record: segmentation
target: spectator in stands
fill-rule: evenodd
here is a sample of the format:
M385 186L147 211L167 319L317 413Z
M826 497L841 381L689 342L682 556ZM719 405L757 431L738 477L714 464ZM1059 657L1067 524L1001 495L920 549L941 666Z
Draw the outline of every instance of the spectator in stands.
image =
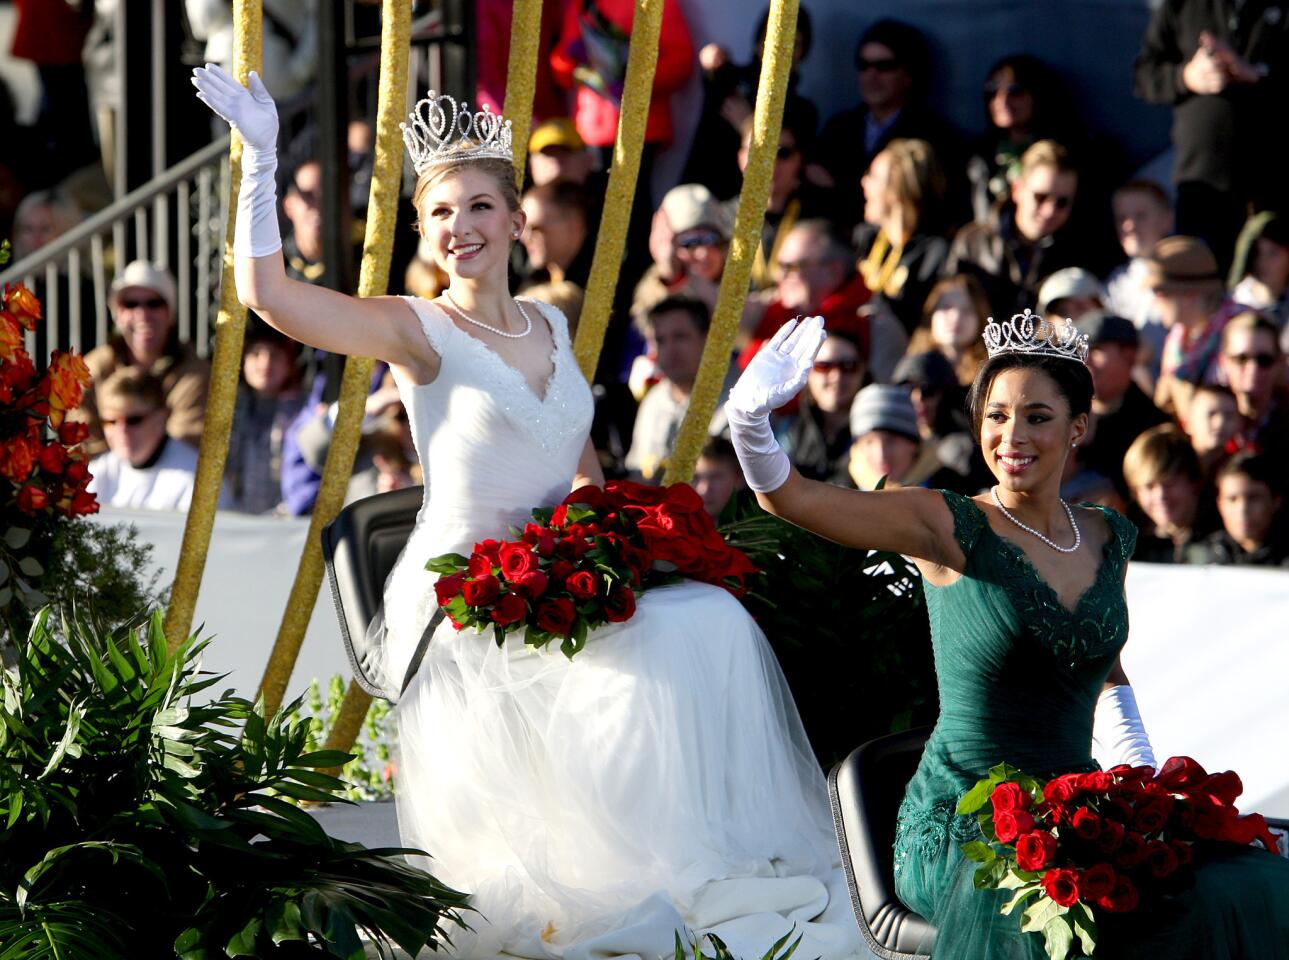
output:
M1264 453L1281 472L1280 488L1289 493L1289 402L1285 396L1286 378L1285 359L1281 351L1276 326L1260 314L1244 311L1230 320L1222 334L1219 367L1236 400L1241 420L1234 444L1235 448Z
M404 274L404 290L408 294L430 300L435 299L447 289L449 281L447 274L434 262L432 248L429 242L423 238L418 243L416 255L410 260Z
M567 280L536 285L525 289L525 295L531 299L552 305L561 311L566 319L570 337L575 338L585 297L583 288Z
M317 160L306 160L297 166L290 177L282 203L283 212L290 225L290 230L283 243L283 256L288 274L291 278L314 284L322 283L326 270L323 260L323 247L321 219L322 170Z
M1203 237L1221 263L1229 263L1233 243L1248 210L1289 210L1289 180L1284 176L1283 161L1289 148L1283 124L1270 121L1282 110L1286 87L1284 77L1289 58L1282 7L1268 3L1214 2L1207 0L1173 0L1156 6L1134 68L1136 94L1148 101L1173 107L1172 139L1176 155L1177 223L1180 233Z
M860 490L874 490L884 476L888 485L896 486L903 482L916 461L920 440L916 411L906 389L892 384L870 384L858 392L851 408L850 431L853 439L848 466L850 482Z
M1283 332L1289 319L1289 217L1265 211L1250 217L1237 243L1236 254L1228 279L1232 298L1238 302L1254 308L1269 318Z
M654 261L636 286L631 310L633 317L640 318L651 305L669 296L682 293L702 300L710 309L714 309L720 280L723 273L729 238L729 226L724 209L708 189L700 183L680 184L668 191L653 218L650 239L650 253Z
M1245 452L1236 455L1219 469L1217 476L1217 508L1223 526L1200 542L1189 545L1184 553L1188 563L1289 567L1289 542L1278 516L1282 501L1280 491L1284 487L1273 464L1266 456Z
M651 354L656 356L661 379L648 390L640 404L635 421L630 448L625 459L625 469L638 478L656 482L660 481L681 424L687 412L710 324L710 313L706 305L695 298L676 296L655 303L643 316ZM731 370L713 416L709 431L713 435L720 433L725 425L722 407L735 371Z
M1080 267L1066 267L1048 276L1039 288L1036 313L1050 320L1075 319L1090 311L1103 309L1106 296L1104 288L1094 274Z
M741 369L782 324L796 315L823 315L829 331L851 332L866 355L869 377L885 382L904 351L908 338L890 310L863 312L871 294L854 268L852 249L839 238L834 227L826 220L807 220L794 225L782 242L778 258L778 283L765 299L749 298L743 318L744 331L750 336L738 362Z
M865 364L862 350L854 335L833 331L827 337L817 353L796 413L785 416L776 432L781 445L800 473L807 478L846 484L847 466L852 439L849 428L851 406L864 380Z
M1161 320L1167 331L1154 400L1161 409L1174 414L1187 408L1193 386L1202 382L1220 382L1218 361L1222 331L1229 320L1244 309L1225 296L1216 258L1202 239L1185 236L1169 236L1157 243L1150 256L1148 282L1155 294L1155 303Z
M1073 109L1057 74L1043 61L1029 54L1020 53L1007 56L995 62L988 72L983 92L987 129L973 146L967 165L967 175L970 183L973 220L987 224L994 208L1010 197L1012 184L1019 174L1022 154L1037 140L1052 139L1070 147Z
M991 311L982 286L973 276L961 274L939 280L931 290L923 306L921 323L913 332L907 350L908 355L937 351L949 361L961 386L968 386L974 381L977 370L987 357L981 334Z
M315 4L309 0L266 0L263 5L261 76L270 93L278 104L293 97L307 93L318 64L318 17ZM235 38L232 5L228 0L185 0L184 5L187 21L195 39L206 42L202 61L218 63L231 72L234 67Z
M77 204L58 190L37 190L25 195L19 203L15 211L12 240L14 261L20 260L38 250L70 230L82 221L84 214Z
M1077 193L1078 175L1065 149L1051 140L1035 142L1022 156L1019 174L1013 182L1009 200L997 209L989 222L968 224L954 237L945 270L946 276L967 271L979 279L995 309L1012 313L1034 306L1042 279L1064 266L1075 265L1077 253L1063 234Z
M1142 516L1137 520L1140 531L1133 559L1151 562L1180 562L1186 546L1207 530L1199 529L1200 497L1203 480L1200 463L1186 436L1176 425L1169 423L1152 427L1141 434L1130 446L1124 458L1123 473L1129 491Z
M706 512L714 519L718 519L731 500L745 490L745 481L733 446L729 440L723 437L713 437L708 440L695 466L692 485L702 499Z
M514 0L475 0L471 5L474 15L474 46L469 52L473 57L474 73L476 78L475 109L482 110L486 105L495 114L503 113L509 70L510 46ZM553 80L549 58L557 41L560 28L562 4L556 0L542 0L534 84L533 116L539 121L563 113L565 97Z
M554 182L541 186L534 186L525 191L521 204L526 220L520 239L527 254L529 269L520 286L566 280L586 288L595 246L590 230L589 202L583 188L571 183Z
M734 63L728 50L715 43L706 44L699 52L699 63L702 69L703 91L702 109L682 180L704 185L721 201L738 195L742 171L737 161L744 124L752 117L760 75L769 14L768 9L760 19L755 36L753 58L745 65ZM807 148L819 129L818 108L798 91L800 64L808 53L812 42L812 23L808 10L802 5L798 10L792 59L783 115L793 118L793 130L808 137L801 145Z
M166 510L186 510L190 504L198 458L196 448L168 435L164 388L156 377L138 367L121 367L98 384L101 406L101 423L107 443L107 451L93 458L89 467L92 479L88 488L103 506Z
M931 74L930 52L924 35L911 25L885 18L871 25L856 43L855 62L861 105L837 114L826 123L819 139L818 160L835 191L839 205L861 196L860 178L876 155L895 138L929 141L946 171L956 171L958 151L946 123L929 109L925 102Z
M136 367L160 379L168 415L167 429L171 437L196 445L200 440L210 376L210 366L190 345L179 341L175 325L175 282L169 271L141 260L129 263L111 286L110 306L117 332L108 342L87 353L85 360L93 379L80 409L72 416L90 424L90 437L86 442L90 453L101 452L105 447L98 410L97 387L119 368Z
M1189 437L1206 479L1213 478L1218 467L1229 455L1241 425L1239 410L1235 397L1228 387L1216 384L1200 384L1196 388L1181 423Z
M1092 376L1094 391L1092 406L1095 429L1082 443L1079 454L1082 465L1110 479L1126 495L1127 490L1123 474L1124 456L1135 439L1146 430L1169 420L1132 379L1139 345L1139 334L1136 327L1127 319L1095 309L1078 317L1077 330L1089 338L1088 366Z
M534 186L543 186L557 182L564 182L586 187L589 195L603 195L604 177L597 169L595 154L587 147L570 117L556 117L537 124L530 135L528 150L528 162L530 178Z
M225 486L234 509L247 513L260 514L273 512L281 502L281 474L283 446L286 430L304 405L306 397L300 383L299 345L252 315L248 320L243 349L242 380L237 396L225 470Z
M964 394L951 364L941 353L934 351L917 353L910 352L898 364L893 374L893 383L907 390L916 413L920 442L917 459L903 479L904 484L949 489L972 496L991 483L988 469L973 439L965 413Z
M1149 256L1156 243L1172 233L1174 220L1170 198L1163 188L1153 181L1138 179L1123 184L1112 196L1113 217L1121 248L1128 261L1112 270L1106 280L1106 306L1109 311L1132 321L1141 335L1139 363L1146 373L1151 390L1158 378L1165 332L1149 281Z
M929 144L922 140L894 139L876 154L862 179L865 219L854 232L854 244L859 256L859 271L874 297L874 304L887 306L910 334L918 324L926 298L942 271L949 244L941 234L943 226L944 178Z
M84 218L83 211L70 196L59 189L33 191L18 201L14 217L12 256L14 262L19 261L49 244L77 226ZM84 270L74 279L80 295L80 316L72 317L71 308L72 279L68 276L68 260L60 257L57 263L56 295L61 306L57 324L51 316L35 330L35 356L47 358L56 343L65 348L75 335L79 334L78 348L83 352L96 345L95 291L91 275ZM42 270L35 277L31 290L44 304L49 305L51 292L47 287L46 273Z

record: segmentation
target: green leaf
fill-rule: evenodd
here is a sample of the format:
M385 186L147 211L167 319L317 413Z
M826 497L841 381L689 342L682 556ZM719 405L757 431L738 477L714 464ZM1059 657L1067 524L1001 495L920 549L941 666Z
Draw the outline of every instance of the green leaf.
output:
M262 922L259 917L253 917L236 935L229 940L225 947L225 952L228 957L237 957L242 956L253 957L257 956L256 943Z
M1000 913L1005 916L1010 914L1019 906L1040 890L1040 886L1036 885L1026 885L1019 888L1011 899L1004 906L1000 908Z
M19 550L26 546L31 536L31 530L25 528L15 527L10 527L5 536L5 541L8 546L14 550Z
M426 563L426 569L431 572L443 574L451 574L467 567L469 562L469 558L457 553L447 553L431 559Z
M44 574L44 568L38 560L34 557L28 556L20 559L18 565L21 572L25 575L31 577L38 577Z
M1022 916L1022 932L1038 932L1043 930L1052 918L1062 916L1067 912L1067 908L1058 904L1048 896L1044 894L1027 908Z
M1071 910L1069 915L1073 923L1074 931L1078 938L1084 954L1088 956L1094 956L1098 931L1096 922L1091 909L1086 903L1079 901Z
M9 568L6 562L2 559L0 559L0 583L2 583L9 577Z
M1073 946L1074 936L1070 921L1066 915L1052 917L1043 928L1046 951L1050 960L1066 960Z
M996 852L988 845L980 841L972 841L962 845L962 852L969 859L976 862L986 863L997 858Z
M997 887L1007 872L1007 860L1003 858L997 858L982 865L975 870L973 881L976 889L991 889Z
M974 813L984 806L988 801L996 782L991 779L983 779L965 793L958 803L956 810L957 814L964 815Z

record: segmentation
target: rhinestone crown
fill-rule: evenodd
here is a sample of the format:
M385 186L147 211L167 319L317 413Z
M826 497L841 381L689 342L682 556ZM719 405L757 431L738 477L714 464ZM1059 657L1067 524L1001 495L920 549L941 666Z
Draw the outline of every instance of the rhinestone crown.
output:
M467 101L458 102L448 95L440 95L429 89L427 97L419 101L409 115L409 122L401 123L400 128L415 171L418 176L432 167L465 160L498 159L513 163L512 124L485 105L482 111L472 112Z
M990 317L982 335L989 358L1005 353L1018 353L1049 356L1078 361L1086 365L1089 347L1088 335L1079 333L1073 322L1068 318L1053 322L1033 314L1027 308L1023 313L1014 315L1011 319L999 322Z

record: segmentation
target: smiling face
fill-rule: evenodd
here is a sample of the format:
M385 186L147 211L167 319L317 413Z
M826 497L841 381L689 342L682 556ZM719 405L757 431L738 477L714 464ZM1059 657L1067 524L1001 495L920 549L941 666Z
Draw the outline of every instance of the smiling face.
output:
M160 292L144 287L126 287L115 293L112 303L114 319L128 352L136 365L149 369L164 353L174 322L172 311Z
M1145 257L1158 241L1169 234L1173 228L1172 210L1152 193L1142 190L1122 190L1114 195L1112 202L1113 214L1119 241L1124 252L1129 257Z
M100 414L105 440L110 450L137 468L154 456L166 436L167 413L165 409L139 397L105 397L101 407Z
M1002 371L995 376L989 388L980 429L980 440L986 463L1004 489L1020 493L1058 487L1069 451L1087 432L1088 418L1085 412L1071 417L1070 405L1050 375L1036 368L1014 367Z
M1012 197L1015 202L1015 224L1020 233L1032 243L1054 234L1069 220L1077 185L1077 176L1072 172L1059 170L1054 166L1043 164L1034 167L1029 173L1016 179L1012 187Z
M1193 526L1199 499L1199 486L1194 480L1180 474L1162 474L1132 490L1139 507L1153 525L1157 535L1173 538L1179 537Z
M419 196L420 227L437 264L454 279L476 280L487 277L504 282L511 244L524 227L525 219L523 212L510 209L501 185L494 174L474 166L463 166L430 184Z
M807 378L807 389L816 407L826 413L848 412L864 377L865 367L859 351L851 341L841 337L828 337L820 348Z

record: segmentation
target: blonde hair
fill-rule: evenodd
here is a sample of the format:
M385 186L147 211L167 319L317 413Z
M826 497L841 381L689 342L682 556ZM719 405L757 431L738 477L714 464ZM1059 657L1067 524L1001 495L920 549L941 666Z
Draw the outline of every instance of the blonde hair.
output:
M1167 477L1182 477L1198 484L1203 478L1201 465L1188 437L1175 423L1165 423L1148 429L1138 436L1125 453L1123 461L1123 476L1129 488L1134 494L1143 487Z
M1030 146L1023 154L1020 161L1019 177L1023 178L1039 167L1051 167L1058 173L1066 173L1077 174L1077 170L1066 148L1057 142L1049 139L1039 141Z
M125 366L118 369L97 386L95 391L97 404L101 408L107 403L124 401L134 399L145 402L156 408L165 409L167 405L164 387L158 378L138 367Z
M474 160L462 160L429 168L419 175L412 197L412 202L417 214L416 231L420 232L421 207L427 192L434 186L467 170L475 170L489 175L495 180L503 202L512 213L521 210L513 165L504 160L492 158Z
M523 290L522 295L526 298L547 303L559 309L566 317L570 336L575 334L584 302L585 292L580 286L567 279L534 285Z
M911 232L916 230L920 219L942 200L945 192L945 180L931 145L924 140L898 138L890 141L882 150L889 158L888 189L895 203L901 207L907 227Z

